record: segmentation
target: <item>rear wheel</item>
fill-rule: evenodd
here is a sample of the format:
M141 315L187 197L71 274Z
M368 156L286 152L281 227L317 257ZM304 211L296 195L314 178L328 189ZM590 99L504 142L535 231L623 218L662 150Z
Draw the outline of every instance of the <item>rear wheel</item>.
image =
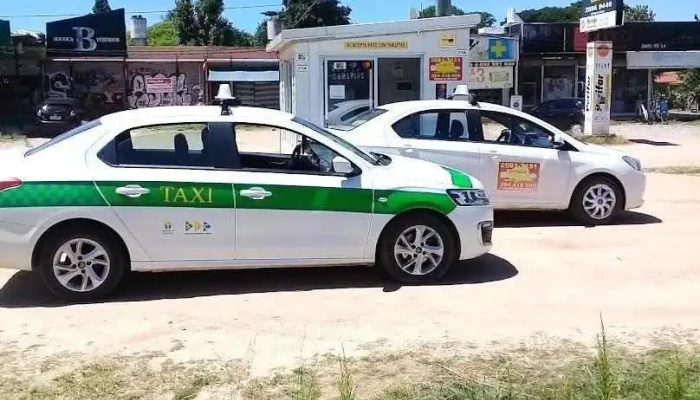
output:
M386 229L378 248L380 266L395 280L402 283L424 283L434 281L442 277L454 262L457 254L456 244L453 235L444 222L434 216L417 214L401 218L391 223Z
M38 260L37 270L47 288L55 295L61 298L72 301L89 301L98 299L113 291L122 280L125 269L125 258L112 238L102 233L94 232L64 232L47 237L41 248Z
M612 179L601 176L589 179L581 183L577 188L572 197L570 207L570 211L575 218L580 222L586 225L602 225L611 223L619 214L622 210L624 201L622 191L617 183Z

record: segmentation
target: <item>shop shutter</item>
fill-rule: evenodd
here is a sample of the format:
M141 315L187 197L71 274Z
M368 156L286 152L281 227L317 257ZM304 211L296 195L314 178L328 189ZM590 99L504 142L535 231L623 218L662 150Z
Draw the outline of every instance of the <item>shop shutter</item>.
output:
M242 105L247 106L259 107L275 109L279 109L279 82L234 82L234 95L239 101L240 99Z

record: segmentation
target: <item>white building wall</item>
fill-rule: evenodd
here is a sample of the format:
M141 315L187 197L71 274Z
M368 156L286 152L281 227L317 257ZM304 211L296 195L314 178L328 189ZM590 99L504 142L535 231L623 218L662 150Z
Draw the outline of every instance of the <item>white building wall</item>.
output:
M293 63L292 74L294 82L290 82L286 87L295 86L292 91L294 95L292 101L294 114L320 125L323 125L325 110L325 61L331 59L351 60L349 59L370 60L381 58L421 58L421 99L435 99L436 83L448 83L448 94L459 84L467 83L469 76L469 62L467 54L469 47L469 28L465 28L440 31L417 32L408 34L339 38L296 42L285 48L279 55L281 60L288 60ZM430 57L462 57L462 81L430 81ZM379 50L346 48L346 42L396 42L405 43L406 47ZM454 37L453 45L446 46L445 38Z

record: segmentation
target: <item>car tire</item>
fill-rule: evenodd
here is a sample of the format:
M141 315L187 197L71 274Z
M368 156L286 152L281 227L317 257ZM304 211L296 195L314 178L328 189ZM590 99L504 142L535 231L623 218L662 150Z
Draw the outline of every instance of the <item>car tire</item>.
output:
M103 298L114 290L122 280L127 269L125 255L115 238L99 230L79 229L77 230L62 230L48 237L44 240L38 253L36 269L42 281L52 294L62 299L76 302L97 300Z
M387 226L378 247L378 259L380 268L394 280L406 284L417 284L433 282L441 278L448 270L456 260L458 252L456 241L451 231L442 220L429 214L414 214L398 218Z
M615 220L623 210L624 204L624 195L622 190L617 182L611 178L601 176L597 176L583 181L578 186L574 192L570 204L569 210L575 219L586 226L604 225L609 224Z

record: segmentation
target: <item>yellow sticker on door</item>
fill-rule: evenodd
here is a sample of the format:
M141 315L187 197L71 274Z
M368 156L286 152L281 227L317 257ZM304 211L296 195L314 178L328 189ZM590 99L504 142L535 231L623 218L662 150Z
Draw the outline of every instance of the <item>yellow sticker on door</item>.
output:
M539 182L540 172L540 163L534 163L500 162L498 165L498 180L497 189L503 191L537 191Z

